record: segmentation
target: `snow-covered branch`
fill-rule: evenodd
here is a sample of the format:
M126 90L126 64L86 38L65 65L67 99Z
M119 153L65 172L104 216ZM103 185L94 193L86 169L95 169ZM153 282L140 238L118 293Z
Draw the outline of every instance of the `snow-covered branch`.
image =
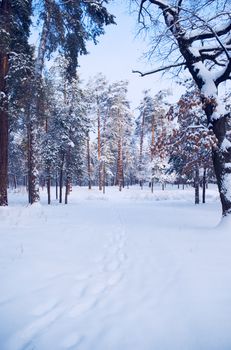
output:
M137 70L133 70L132 73L136 73L140 74L141 77L143 77L147 75L155 74L155 73L167 70L173 68L182 66L186 66L186 63L184 62L180 62L182 63L178 63L166 66L159 68L156 69L148 72L142 72Z

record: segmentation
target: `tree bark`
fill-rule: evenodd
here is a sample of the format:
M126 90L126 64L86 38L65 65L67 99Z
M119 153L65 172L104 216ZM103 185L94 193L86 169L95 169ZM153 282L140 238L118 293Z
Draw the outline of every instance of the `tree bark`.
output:
M99 189L101 192L102 188L102 170L101 153L101 123L100 112L98 108L97 113L98 130L98 156L99 172ZM97 103L98 105L98 100Z
M195 192L195 204L199 204L200 200L199 195L199 189L200 185L199 176L199 169L198 165L196 165L195 172L194 182Z
M48 203L50 206L51 202L51 180L50 167L48 167L47 170L47 181L46 179L47 185L47 193Z
M202 203L205 203L206 187L206 168L204 168L203 173L202 188Z
M8 73L9 69L8 50L8 45L3 43L3 45L0 45L0 206L8 206L8 197L7 193L8 181L8 134L9 130L8 121L8 101L6 81L6 77ZM3 27L2 29L8 32L7 28L9 24L10 18L11 1L7 0L2 0L0 5L0 9L1 15L3 19Z
M213 164L218 186L219 192L222 208L222 215L225 216L231 213L231 190L230 186L231 182L231 143L227 140L226 135L227 129L227 116L222 116L218 119L214 119L212 118L214 110L216 107L217 103L215 99L209 99L203 98L204 105L204 109L207 116L208 124L212 126L213 131L217 139L217 146L213 148L212 152Z
M106 179L106 173L105 160L103 163L103 193L105 194Z
M218 140L218 147L213 149L213 160L214 170L216 175L222 207L222 213L224 217L228 214L231 214L231 190L230 186L231 182L231 146L225 148L223 143L226 139L225 136L226 132L225 131L226 118L222 116L222 118L214 122L213 129L216 136ZM222 135L222 131L225 133Z
M121 138L119 138L118 143L118 151L117 168L117 176L116 183L119 187L120 192L122 190L123 180L123 161L122 146L122 142Z
M37 162L35 150L36 146L36 140L35 135L32 124L29 120L28 124L27 129L28 136L27 134L28 142L28 198L29 204L32 204L39 201L40 196L39 195L39 180L37 170Z
M141 175L142 170L143 154L143 149L144 133L144 126L145 118L145 114L143 111L141 124L140 137L140 144L139 161L139 167L140 177ZM140 179L140 186L142 190L143 188L143 179Z
M6 106L6 98L3 98L5 101L1 101L0 110L0 206L7 206L8 204L7 185L8 187L8 113L6 109L5 111ZM2 61L3 61L0 56L0 71L2 68ZM3 90L0 87L0 89L2 92ZM4 108L1 108L3 104ZM0 79L1 80L1 76ZM1 81L0 82L1 85Z
M16 191L17 187L17 177L14 173L13 178L14 188Z
M64 151L62 155L60 170L59 179L59 203L62 203L62 197L63 181L63 169L65 156Z
M39 126L39 91L43 68L44 66L44 60L46 49L46 45L49 31L50 27L50 12L47 10L44 16L44 19L41 36L39 44L37 57L35 63L35 80L33 88L31 106L28 118L28 129L29 133L28 140L28 173L29 203L32 204L40 200L39 187L38 159L37 149L38 137L37 135ZM49 1L45 4L48 5Z
M155 137L155 124L154 126L155 122L154 124L155 119L153 114L152 119L152 131L151 136L152 134L151 139L151 160L152 162L154 157L154 153Z
M87 139L87 161L88 177L88 188L90 191L91 187L91 164L90 149L90 139L89 134L88 132Z
M63 168L60 169L59 184L59 203L62 203L62 196L63 180Z
M58 175L56 170L56 177L55 181L56 191L56 200L58 200Z
M66 177L65 192L65 204L68 204L68 197L69 191L70 181L68 176Z

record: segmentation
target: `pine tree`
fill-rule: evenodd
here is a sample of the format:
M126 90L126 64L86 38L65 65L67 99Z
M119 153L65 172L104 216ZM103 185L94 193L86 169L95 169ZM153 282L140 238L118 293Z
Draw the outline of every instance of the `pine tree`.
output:
M84 174L84 166L86 157L87 135L89 128L87 114L87 105L84 91L81 89L78 77L74 78L70 81L67 80L66 71L67 60L62 57L57 57L55 64L50 70L50 75L47 80L47 85L49 93L49 111L48 118L46 122L46 131L43 138L42 149L42 155L45 166L45 170L47 181L47 188L49 188L51 179L55 179L58 172L60 194L59 198L60 204L63 200L63 187L65 184L65 203L67 203L68 196L73 181L82 178Z
M91 110L93 114L93 119L92 117L93 124L97 124L97 166L96 166L98 174L98 180L99 190L101 191L103 187L104 167L103 165L104 161L102 158L102 150L103 144L102 133L105 126L105 120L107 117L107 112L108 112L106 104L107 104L107 97L108 83L106 78L102 73L97 75L93 79L89 81L88 86L89 94L91 98Z
M114 170L111 172L115 174L115 179L114 183L119 186L120 192L125 183L125 172L124 164L126 155L125 150L126 146L130 139L133 131L131 119L131 114L129 102L127 99L127 95L128 81L119 81L110 85L109 89L108 98L108 113L109 117L107 123L107 128L110 129L110 139L105 142L109 142L111 150L113 151L116 158L116 162L114 164Z
M0 3L0 35L1 39L0 44L0 206L8 205L7 191L8 175L8 147L9 125L9 97L13 89L12 85L8 83L7 78L10 74L13 74L13 65L14 57L21 58L29 52L28 41L30 21L31 11L31 1L21 0L19 1L3 0Z
M38 179L37 150L36 152L39 124L39 113L38 109L39 101L39 90L41 85L42 75L44 67L45 57L49 58L54 51L58 50L63 53L67 61L66 70L66 76L70 81L75 78L79 55L87 54L86 43L91 39L96 45L98 36L104 34L104 25L106 25L114 23L114 16L109 14L105 6L106 1L76 1L78 2L45 0L39 4L37 9L42 28L38 47L38 51L35 63L35 74L34 99L31 106L30 119L30 143L29 147L31 154L29 166L31 177L31 203L35 202L39 200Z

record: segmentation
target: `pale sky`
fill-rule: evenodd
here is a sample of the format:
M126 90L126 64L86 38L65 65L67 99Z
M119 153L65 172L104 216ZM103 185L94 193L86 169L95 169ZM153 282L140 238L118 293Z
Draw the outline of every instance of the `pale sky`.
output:
M105 35L101 36L97 45L89 44L87 46L89 53L87 56L81 56L79 60L80 67L78 70L81 79L87 82L89 78L96 75L97 73L102 72L110 82L121 80L129 80L129 90L128 97L133 108L137 107L142 97L142 91L150 88L153 94L157 93L159 90L168 88L173 89L173 95L179 96L179 87L174 84L171 79L157 74L144 77L141 77L137 74L132 73L132 70L149 71L153 69L152 63L141 57L148 48L148 39L146 42L141 38L136 38L137 28L136 26L137 20L136 14L129 15L127 8L128 1L117 1L108 8L112 14L116 15L116 19L117 25L111 25L106 27Z

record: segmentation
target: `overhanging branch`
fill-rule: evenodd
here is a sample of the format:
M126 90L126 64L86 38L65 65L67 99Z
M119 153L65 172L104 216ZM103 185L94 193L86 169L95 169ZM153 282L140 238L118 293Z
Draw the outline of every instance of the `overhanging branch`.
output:
M178 63L163 67L162 68L158 68L152 71L146 72L142 72L137 70L133 70L132 73L135 73L140 74L141 77L145 77L143 76L154 74L165 70L169 70L168 69L182 66L186 66L187 65L186 62L180 62L182 63Z

